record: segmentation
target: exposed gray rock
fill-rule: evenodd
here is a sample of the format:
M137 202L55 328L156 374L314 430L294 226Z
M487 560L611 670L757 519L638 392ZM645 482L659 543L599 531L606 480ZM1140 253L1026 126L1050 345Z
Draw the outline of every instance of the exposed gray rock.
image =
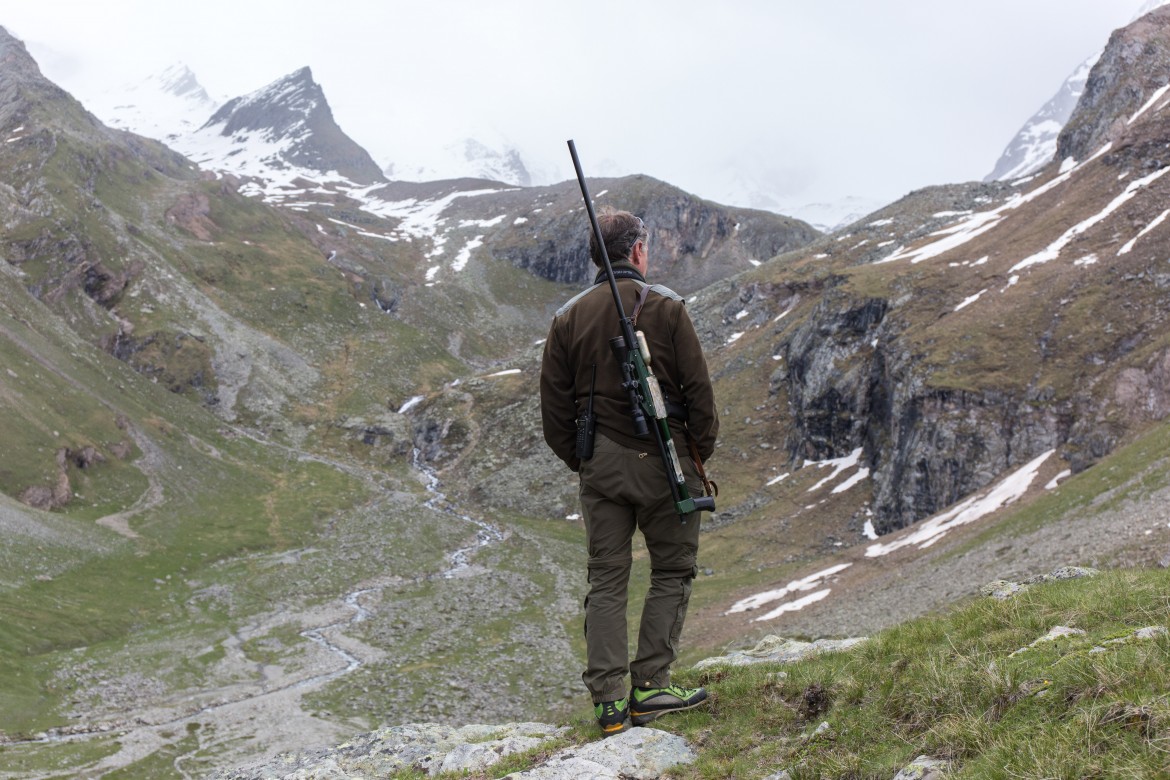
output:
M581 747L562 750L534 769L508 775L507 778L528 778L532 780L653 780L673 767L691 763L697 759L696 753L682 737L648 728L635 727L619 735Z
M535 748L563 733L567 729L541 723L518 723L495 726L487 725L469 725L458 728L431 723L415 723L368 732L336 747L281 755L263 764L221 773L215 776L219 780L307 780L311 778L343 780L386 776L394 772L412 768L434 776L442 772L480 770L492 765L507 755Z
M410 769L435 776L441 773L475 772L487 769L505 756L539 747L566 732L568 728L536 723L518 723L499 725L469 725L457 728L431 723L415 723L369 732L333 748L284 754L262 764L217 774L215 780L364 780ZM612 738L560 750L535 768L507 776L540 780L652 780L676 766L692 763L698 756L683 737L639 726Z
M1128 644L1136 640L1147 640L1154 639L1165 636L1170 632L1165 626L1149 626L1137 630L1126 636L1109 640L1103 643L1104 646L1096 646L1089 651L1090 654L1107 653L1111 646Z
M1096 569L1088 567L1070 566L1062 566L1049 573L1030 576L1021 583L1007 580L995 580L984 585L979 591L982 595L1000 600L1004 600L1026 590L1032 585L1062 580L1082 578L1095 576L1101 572Z
M784 252L806 246L820 236L808 223L766 212L720 206L702 200L663 182L640 175L615 179L590 179L591 191L608 194L602 204L614 205L643 217L649 231L654 276L685 295L751 266L750 261L765 261ZM549 198L565 193L568 211L538 209L525 215L526 241L513 240L515 229L500 230L504 239L491 241L491 254L547 280L581 286L591 282L597 271L588 256L588 223L577 210L581 201L575 183L548 188Z
M981 595L1000 600L1005 600L1026 589L1026 586L1019 583L1001 579L992 581L981 587L980 591Z
M761 663L794 663L822 653L849 650L867 638L851 638L839 640L819 639L812 642L807 642L770 635L762 639L753 649L742 651L734 651L726 655L704 659L695 664L694 669L702 669L715 666L743 666Z
M936 759L923 755L917 757L913 762L896 774L893 780L939 780L949 765L948 761Z
M1090 567L1070 566L1064 566L1058 568L1047 574L1035 575L1026 579L1024 584L1036 584L1062 580L1091 577L1101 574L1099 570Z
M1166 84L1170 74L1170 48L1165 30L1170 26L1170 9L1163 7L1148 14L1112 35L1103 54L1091 71L1082 95L1075 110L1058 138L1056 159L1071 157L1082 160L1094 153L1105 143L1116 140L1128 127L1126 120L1144 104L1155 90Z
M1055 626L1044 635L1031 643L1026 647L1017 650L1009 655L1014 656L1020 654L1045 642L1053 642L1062 639L1075 636L1081 636L1086 634L1085 630L1064 626Z

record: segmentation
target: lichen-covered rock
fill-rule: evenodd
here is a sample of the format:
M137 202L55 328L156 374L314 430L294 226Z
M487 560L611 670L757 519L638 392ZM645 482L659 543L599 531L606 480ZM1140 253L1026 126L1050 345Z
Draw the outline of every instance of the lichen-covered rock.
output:
M1021 583L1007 580L994 580L984 585L980 590L982 595L1000 600L1005 600L1028 589L1031 585L1063 580L1091 577L1100 574L1099 570L1087 567L1071 566L1062 566L1049 573L1030 576Z
M533 769L508 775L507 778L531 780L654 780L673 767L691 763L696 760L697 754L682 737L653 729L636 727L614 737L561 751Z
M564 733L568 728L536 723L516 723L500 725L468 725L458 728L432 723L414 723L369 732L333 748L284 754L262 764L217 774L215 780L365 780L407 770L421 771L432 777L444 773L478 772L495 764L504 756L537 748ZM676 766L693 762L698 757L684 738L654 729L638 727L611 738L558 751L534 768L507 776L535 780L652 780Z
M332 748L283 754L265 763L216 775L217 780L300 780L310 778L325 780L354 780L358 778L383 777L400 770L413 769L435 776L441 772L477 771L491 766L507 755L532 749L559 736L566 729L539 723L517 723L502 725L469 725L458 728L432 723L416 723L382 729L360 735L347 742Z
M1005 600L1012 597L1026 588L1026 586L1016 582L1001 579L992 581L981 587L980 591L981 595L999 600Z
M770 635L762 639L752 650L734 651L726 655L704 659L695 664L694 669L702 669L715 666L742 666L761 663L793 663L822 653L847 650L864 641L865 637L836 640L828 639L819 639L812 642L807 642Z
M949 767L949 762L940 759L936 759L923 755L917 757L913 762L898 772L892 780L935 780L943 775L941 773Z

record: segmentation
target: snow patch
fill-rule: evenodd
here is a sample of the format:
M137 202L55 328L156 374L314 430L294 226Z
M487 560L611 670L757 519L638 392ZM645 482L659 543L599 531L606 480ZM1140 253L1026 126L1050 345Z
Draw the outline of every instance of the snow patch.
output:
M983 290L967 298L955 307L954 311L957 312L977 301L980 297L989 290L985 287Z
M410 398L398 409L398 414L404 414L418 405L426 398L422 395L418 395Z
M738 601L723 614L727 615L755 610L766 604L783 599L791 594L810 591L823 585L827 579L850 567L852 563L845 563L836 565L803 578L791 581L783 587L754 595ZM785 612L799 610L808 604L822 599L829 595L829 588L783 605L758 618L754 622L772 619Z
M944 513L916 524L912 533L889 543L872 545L866 550L865 557L880 557L907 546L915 545L920 549L924 549L940 539L953 528L971 523L1017 500L1027 491L1041 466L1056 450L1049 450L1010 475L988 492L974 495Z
M815 462L807 464L821 468L831 467L833 470L830 475L824 478L807 490L807 492L814 492L833 480L845 471L857 465L862 453L862 448L857 448L847 456L841 458ZM866 473L868 476L868 469L864 469Z
M1118 252L1118 256L1124 255L1131 251L1138 240L1153 230L1165 221L1170 214L1170 210L1165 211L1144 228L1132 239L1123 246Z
M1074 239L1105 219L1136 195L1139 190L1151 184L1170 170L1169 166L1130 183L1123 192L1115 198L1099 213L1072 227L1043 250L1021 261L1011 268L1009 273L1038 264L1044 263L1057 258L1062 250Z

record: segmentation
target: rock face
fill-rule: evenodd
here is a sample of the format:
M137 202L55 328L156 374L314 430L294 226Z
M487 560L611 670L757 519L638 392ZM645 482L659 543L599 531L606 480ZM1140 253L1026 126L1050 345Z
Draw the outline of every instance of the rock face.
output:
M1163 7L1148 14L1130 25L1115 32L1100 59L1092 69L1077 107L1062 131L1057 143L1057 160L1071 157L1082 161L1106 143L1117 139L1129 125L1128 121L1155 92L1170 82L1170 7Z
M891 239L901 220L927 223L913 201L927 199L924 190L889 208L880 232L854 227L856 247L882 239L916 249L857 252L858 262L875 266L897 259L907 270L877 286L843 272L821 276L821 301L783 335L772 353L784 359L772 379L772 395L786 396L792 423L784 442L792 461L834 459L861 448L873 482L873 526L879 534L899 529L942 510L1051 449L1077 474L1113 450L1129 431L1165 417L1170 406L1156 388L1170 357L1158 324L1167 314L1163 290L1170 282L1159 238L1149 238L1141 254L1132 247L1165 221L1161 176L1168 164L1170 57L1170 8L1164 6L1114 34L1089 76L1079 104L1061 135L1056 158L1080 161L1082 166L1052 165L1013 200L992 208L982 194L936 215L973 213L970 221ZM1008 295L1024 279L1028 298L1009 307L989 304L978 319L962 309ZM959 267L979 269L962 295L949 292ZM1123 294L1117 284L1132 283Z
M727 655L707 658L695 664L694 669L701 669L720 666L743 666L766 663L795 663L823 653L845 651L865 641L863 637L838 640L822 639L809 642L769 635L761 640L755 647L744 651L735 651Z
M621 178L589 180L589 187L598 207L609 204L642 216L650 233L650 276L682 292L692 291L787 251L805 246L821 235L805 222L769 213L725 207L708 202L644 175ZM597 272L588 254L589 223L580 210L580 194L575 184L549 188L559 195L557 212L542 219L543 214L533 216L528 241L514 243L500 242L490 247L493 255L550 281L581 286L590 283Z
M346 135L336 123L322 89L313 79L310 68L305 67L249 95L233 99L220 108L200 130L199 134L212 133L228 137L258 134L272 143L288 145L269 162L281 168L281 163L320 172L335 171L355 183L370 184L385 181L379 167L365 150Z
M1101 55L1099 50L1079 66L1058 91L1021 129L1005 149L991 173L986 177L984 181L1008 181L1032 174L1051 162L1056 152L1057 142L1061 131L1074 111L1083 92L1091 69Z
M364 734L334 748L283 755L265 764L216 774L217 780L307 780L312 777L345 780L390 776L394 772L412 770L435 776L441 773L478 772L492 766L505 756L539 747L568 730L540 723L523 723L494 726L472 725L456 728L424 723L398 726ZM683 738L650 728L634 728L614 737L557 752L532 769L507 776L535 780L577 780L584 778L623 780L653 780L675 766L693 762L697 756Z

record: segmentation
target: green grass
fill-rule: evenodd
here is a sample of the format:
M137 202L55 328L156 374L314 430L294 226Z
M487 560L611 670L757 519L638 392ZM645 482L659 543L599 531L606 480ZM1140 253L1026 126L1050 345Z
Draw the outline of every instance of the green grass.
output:
M78 768L89 766L119 751L122 747L114 737L105 737L97 740L66 741L29 745L0 745L0 768L16 777L38 777L56 780L71 780L78 776Z
M63 653L79 647L113 652L146 632L187 630L192 623L224 627L229 617L192 607L193 583L218 581L226 575L235 581L237 610L262 608L277 590L267 582L271 574L248 563L250 554L299 547L318 537L323 521L363 495L351 478L322 464L256 462L251 469L193 460L186 471L193 485L217 484L218 493L201 489L186 497L181 486L168 484L174 502L137 525L141 540L75 564L49 578L32 580L0 593L0 610L6 628L0 635L0 672L8 681L0 695L0 729L17 734L58 724L60 703L69 693L54 686L53 671L70 666ZM304 590L309 596L313 583L284 584ZM225 570L219 562L243 560Z
M657 720L653 726L684 736L698 752L697 762L670 772L673 779L758 778L786 769L794 779L826 778L887 780L922 754L952 762L947 777L988 779L1162 777L1170 771L1170 636L1132 639L1137 628L1170 623L1170 572L1122 570L1092 578L1037 585L1007 601L979 599L940 615L914 620L882 632L850 651L828 654L793 664L678 671L675 682L708 687L711 705ZM591 715L582 709L562 743L580 744L598 737ZM544 749L535 756L522 756L472 777L497 778L547 754ZM1079 629L1086 634L1042 643L1016 654L1059 624Z
M765 666L678 675L682 683L709 685L715 701L711 709L660 722L700 746L699 763L676 774L682 778L760 777L786 767L794 778L889 778L921 754L954 760L953 777L985 778L1162 776L1170 766L1164 746L1170 735L1170 637L1108 645L1106 653L1090 653L1091 648L1149 625L1166 624L1170 611L1170 573L1127 571L1036 587L1008 601L981 599L942 615L915 620L883 632L851 652L828 655L786 667ZM1011 653L1031 643L1057 624L1083 629L1087 635L1043 644L1013 657ZM830 723L827 735L808 737L820 722Z
M1170 484L1170 423L1164 423L1149 428L1145 433L1111 453L1104 461L1062 482L1057 489L1048 492L1022 507L1007 518L948 551L947 556L956 556L1009 536L1021 536L1047 525L1064 521L1086 511L1096 514L1116 508L1128 500L1142 498Z

